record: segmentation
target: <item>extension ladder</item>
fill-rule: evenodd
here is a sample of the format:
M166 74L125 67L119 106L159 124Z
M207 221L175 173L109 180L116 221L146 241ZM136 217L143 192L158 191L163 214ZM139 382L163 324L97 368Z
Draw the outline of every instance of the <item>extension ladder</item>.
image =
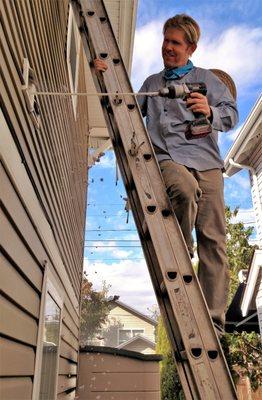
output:
M107 71L99 77L93 72L94 83L98 92L119 93L119 95L101 97L101 102L108 129L138 231L155 292L171 343L179 375L186 399L217 400L228 400L237 399L235 388L209 313L189 256L181 231L172 209L150 139L144 125L138 104L134 96L120 93L132 93L132 88L104 5L103 0L72 0L71 2L82 39L85 54L90 65L96 57L106 60L108 67Z

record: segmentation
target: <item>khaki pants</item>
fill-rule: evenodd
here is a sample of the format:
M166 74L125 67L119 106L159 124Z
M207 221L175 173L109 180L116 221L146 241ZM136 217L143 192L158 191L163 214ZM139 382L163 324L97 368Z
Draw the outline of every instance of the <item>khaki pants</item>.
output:
M229 278L226 251L225 216L225 212L223 190L223 177L220 169L214 169L200 172L186 167L171 160L165 160L160 162L160 167L167 189L167 191L185 239L190 254L193 256L193 250L192 231L195 226L197 241L197 247L199 262L198 277L213 320L220 325L224 326L229 284Z

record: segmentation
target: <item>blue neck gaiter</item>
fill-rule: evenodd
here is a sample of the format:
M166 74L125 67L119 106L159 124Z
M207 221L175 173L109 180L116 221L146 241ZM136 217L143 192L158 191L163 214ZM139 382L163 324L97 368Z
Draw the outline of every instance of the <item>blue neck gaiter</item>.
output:
M164 78L167 80L174 80L180 78L185 75L192 70L194 66L190 59L187 63L187 64L183 66L174 68L172 69L165 69L164 74Z

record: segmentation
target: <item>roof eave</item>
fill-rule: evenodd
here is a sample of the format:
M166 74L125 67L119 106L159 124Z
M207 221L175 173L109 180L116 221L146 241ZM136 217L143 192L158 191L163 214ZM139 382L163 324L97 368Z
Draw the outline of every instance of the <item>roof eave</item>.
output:
M246 120L236 139L228 153L225 158L225 167L226 175L231 176L240 170L242 168L238 168L230 164L230 159L234 160L234 162L241 164L246 164L248 161L248 154L250 154L251 148L255 146L256 142L256 135L262 135L262 95L260 95L249 115Z
M156 343L145 337L141 335L137 335L133 337L117 346L118 349L123 348L132 343L138 340L141 340L149 345L154 349L155 349L156 345Z
M112 300L111 302L115 304L120 307L121 307L144 320L145 320L149 323L154 326L157 326L157 321L156 321L153 319L144 314L143 314L130 306L129 306L122 302L118 300Z
M256 249L255 253L254 253L248 276L246 287L241 304L241 310L243 317L247 316L252 299L256 293L254 293L254 292L259 274L259 269L262 268L262 250L260 249Z

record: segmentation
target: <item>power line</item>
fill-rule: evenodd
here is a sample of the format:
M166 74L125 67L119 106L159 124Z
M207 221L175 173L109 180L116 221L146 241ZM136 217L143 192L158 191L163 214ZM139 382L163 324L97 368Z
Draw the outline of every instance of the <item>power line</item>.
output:
M112 260L123 261L138 260L146 260L143 258L111 258L95 259L90 259L86 257L87 260L90 261L108 261Z
M135 229L86 229L85 232L137 232L137 230Z
M135 245L131 246L122 245L116 246L102 246L88 245L84 245L85 248L141 248L141 246L133 246Z
M120 213L116 214L109 214L103 213L95 215L86 215L89 217L87 218L92 217L110 217L117 216L122 217L127 215L123 213L125 212L123 211L122 210L120 215Z
M106 204L104 203L88 203L87 206L101 206L105 207L114 206L122 206L123 208L124 203L110 203L112 204L108 203Z
M118 241L123 242L140 242L140 240L138 239L129 239L131 240L125 239L118 239L112 238L114 239L86 239L85 242L114 242Z

